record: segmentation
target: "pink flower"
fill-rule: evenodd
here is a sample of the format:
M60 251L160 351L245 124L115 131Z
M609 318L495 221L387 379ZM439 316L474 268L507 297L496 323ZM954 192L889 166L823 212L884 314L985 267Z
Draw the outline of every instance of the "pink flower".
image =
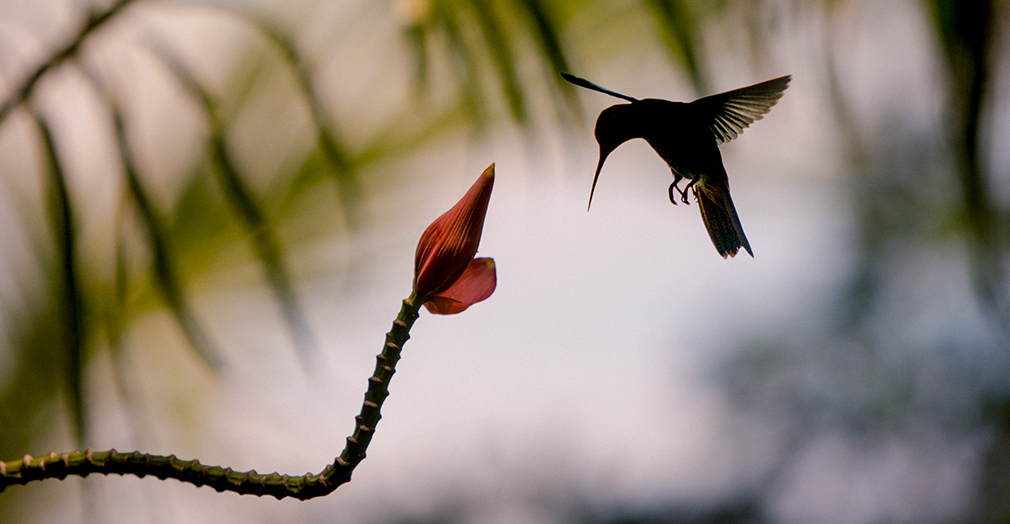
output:
M415 256L414 294L432 314L455 314L463 311L473 304L488 298L496 288L495 264L492 258L475 258L481 236L484 220L494 181L494 164L491 164L483 173L458 203L432 223L422 234Z

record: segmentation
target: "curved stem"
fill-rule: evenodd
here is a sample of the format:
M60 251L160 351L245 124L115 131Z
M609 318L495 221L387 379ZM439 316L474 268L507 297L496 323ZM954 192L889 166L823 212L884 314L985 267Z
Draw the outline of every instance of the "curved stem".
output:
M196 460L180 460L175 455L163 456L135 452L122 454L114 450L95 452L90 449L61 454L51 453L43 458L26 455L22 459L0 463L0 492L10 485L24 485L31 481L52 478L63 479L70 475L85 477L91 473L145 476L154 476L160 479L170 478L200 486L210 486L217 490L261 496L269 495L279 499L291 497L303 500L327 495L349 480L353 469L363 460L379 419L381 406L388 394L388 386L400 356L402 346L409 338L409 331L417 318L420 305L414 294L405 300L391 330L387 333L383 350L378 356L375 371L370 378L360 414L355 417L356 426L341 455L319 473L292 476L275 473L263 475L254 471L236 472L229 468L205 465Z

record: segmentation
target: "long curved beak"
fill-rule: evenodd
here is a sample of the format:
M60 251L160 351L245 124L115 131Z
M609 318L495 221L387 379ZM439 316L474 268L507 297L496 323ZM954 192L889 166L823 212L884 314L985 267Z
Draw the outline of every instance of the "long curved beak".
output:
M589 204L587 207L587 213L592 205L591 204L596 185L603 166L606 159L613 150L614 149L605 149L601 145L600 152L600 156L597 168L595 174L592 186L589 200Z

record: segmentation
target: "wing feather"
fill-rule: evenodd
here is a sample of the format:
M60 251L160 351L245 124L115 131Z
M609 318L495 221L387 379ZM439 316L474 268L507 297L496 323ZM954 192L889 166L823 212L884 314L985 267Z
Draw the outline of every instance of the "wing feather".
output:
M791 74L738 89L702 98L690 103L699 109L706 118L710 119L709 128L719 144L727 142L737 137L753 122L761 119L782 96L791 79Z

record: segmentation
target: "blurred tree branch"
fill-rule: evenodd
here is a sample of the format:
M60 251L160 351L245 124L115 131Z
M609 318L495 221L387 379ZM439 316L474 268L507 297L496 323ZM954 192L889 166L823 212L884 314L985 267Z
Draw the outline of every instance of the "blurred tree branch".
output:
M76 34L67 44L57 50L27 77L0 106L0 126L15 108L29 97L40 79L48 72L77 54L80 47L87 38L111 20L125 8L137 0L119 0L106 11L99 13L92 13Z

